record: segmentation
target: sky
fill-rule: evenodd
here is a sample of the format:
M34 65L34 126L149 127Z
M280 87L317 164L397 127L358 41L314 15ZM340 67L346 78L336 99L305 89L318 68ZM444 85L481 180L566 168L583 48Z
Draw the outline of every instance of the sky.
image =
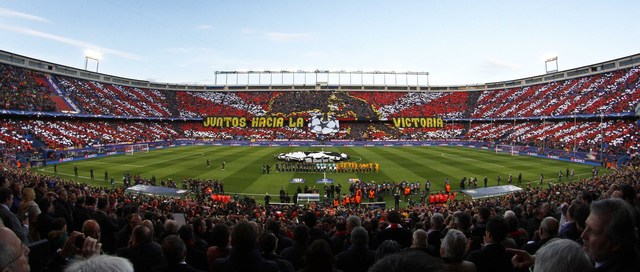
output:
M517 79L545 74L545 59L558 56L557 67L561 71L640 53L640 25L637 20L640 1L557 1L453 1L407 0L403 1L361 0L325 0L321 1L289 0L181 0L136 0L0 0L0 50L77 68L84 70L87 52L99 52L100 62L89 60L86 67L104 74L153 82L212 85L216 82L215 71L295 71L299 70L429 72L428 80L431 86L478 84ZM400 78L399 85L413 83L413 79ZM364 84L380 78L366 78ZM554 62L549 64L550 69L556 69Z

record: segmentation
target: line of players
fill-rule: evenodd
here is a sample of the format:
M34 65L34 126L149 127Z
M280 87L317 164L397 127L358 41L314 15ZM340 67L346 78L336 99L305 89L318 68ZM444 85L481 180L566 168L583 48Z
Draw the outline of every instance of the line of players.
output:
M327 163L304 163L296 162L292 163L288 163L279 163L275 164L275 170L278 172L301 172L308 173L319 172L342 173L379 173L379 163L363 163L349 162Z

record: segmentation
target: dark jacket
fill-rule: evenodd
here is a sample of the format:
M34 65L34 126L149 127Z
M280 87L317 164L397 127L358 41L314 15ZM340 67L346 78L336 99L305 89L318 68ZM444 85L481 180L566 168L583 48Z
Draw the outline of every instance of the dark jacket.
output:
M510 272L514 269L511 260L513 255L506 251L505 247L498 243L490 244L478 250L472 252L467 256L467 260L474 263L478 272Z

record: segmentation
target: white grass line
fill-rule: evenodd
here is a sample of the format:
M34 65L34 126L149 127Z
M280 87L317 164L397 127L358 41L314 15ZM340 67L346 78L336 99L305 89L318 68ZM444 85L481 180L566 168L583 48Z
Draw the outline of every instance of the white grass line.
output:
M153 163L140 166L137 167L145 167L153 165L162 163L167 162L184 158L189 157L191 157L195 155L198 155L202 157L206 155L203 153L197 153L193 154L182 156L177 157L169 159L158 161L156 161Z
M465 158L467 157L460 156L453 154L442 153L441 156L443 157L452 156L466 160L469 160L477 162L483 164L489 164L494 165L496 166L505 168L506 166L498 164L482 161L470 158Z
M59 172L55 175L60 176L76 177L73 174L61 173ZM79 175L77 178L88 180L92 180L89 176L85 176ZM40 169L38 171L49 173L53 174L54 172L50 170ZM93 181L103 181L104 183L104 179L96 178L94 178ZM123 183L114 180L115 183ZM99 186L103 186L101 185L96 185ZM110 182L108 185L110 186Z
M108 162L96 160L92 160L91 163L101 164L112 165L122 166L137 167L142 167L142 165L130 164L125 164L114 162Z

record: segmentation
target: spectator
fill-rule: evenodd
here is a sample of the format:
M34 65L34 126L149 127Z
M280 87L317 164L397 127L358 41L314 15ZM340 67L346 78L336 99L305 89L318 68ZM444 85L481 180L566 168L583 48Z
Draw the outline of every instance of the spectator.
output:
M162 247L162 251L165 258L167 264L163 266L157 266L153 271L162 272L196 272L203 271L192 267L186 263L186 259L187 251L185 243L176 235L169 235L163 240Z
M267 231L260 236L258 244L259 250L261 255L264 259L276 262L280 268L280 272L293 272L295 271L291 262L275 254L275 252L277 245L277 239L275 235L269 231Z
M441 260L432 256L416 251L404 251L399 253L389 255L377 261L369 270L369 272L442 272L446 271L444 266Z
M539 230L539 237L540 237L538 241L533 241L523 246L522 249L533 255L540 248L546 243L553 238L557 236L559 226L557 219L551 217L547 217L542 220Z
M403 248L407 248L411 246L412 240L412 235L411 231L402 227L401 222L401 216L399 212L394 210L388 212L387 217L389 224L384 230L380 231L376 237L377 241L376 245L380 245L383 241L391 239L397 241Z
M591 212L586 221L586 228L582 235L585 251L596 264L596 271L636 271L640 264L640 255L637 248L637 239L634 212L633 207L623 200L612 198L598 201L594 201L591 205Z
M543 245L538 251L537 250L533 272L555 271L578 272L589 272L594 270L593 266L581 246L573 241L565 239L553 239ZM633 268L637 269L638 267Z
M300 272L339 272L340 270L335 269L335 260L328 242L322 239L318 239L311 244L305 254L304 259L304 265Z
M375 261L375 252L369 249L368 245L369 241L369 235L365 228L361 227L357 227L352 230L350 237L351 241L351 247L335 256L336 268L345 271L359 271L366 272Z
M376 251L376 261L378 261L386 256L391 255L397 253L401 251L401 247L399 243L393 240L386 240L379 245Z
M128 247L121 248L117 250L116 255L122 257L127 258L132 262L135 271L143 271L152 267L160 265L166 265L166 262L163 256L162 250L160 246L152 241L152 235L150 230L144 226L136 226L133 230Z
M115 234L118 228L116 223L114 219L106 213L108 205L108 200L105 196L98 199L97 205L97 209L94 215L94 218L99 225L101 230L101 241L103 250L108 254L112 254L115 253L116 248L115 238Z
M223 223L219 223L214 226L212 235L213 237L213 245L207 249L206 255L207 255L208 264L211 271L211 267L216 259L224 258L228 256L231 250L231 247L229 247L229 238L230 234L227 225Z
M132 272L136 271L130 261L125 258L118 257L106 255L100 255L81 261L75 262L65 269L65 272L87 271L98 272Z
M246 221L244 220L239 222L235 225L231 234L231 244L233 248L229 256L225 258L215 260L211 271L263 271L267 272L272 271L279 271L279 267L277 263L263 259L257 249L257 234L255 228Z
M9 209L13 202L13 194L11 189L3 187L4 188L0 188L0 217L4 223L5 226L13 231L23 243L28 243L28 230L29 228L28 223L28 219L26 219L21 223L18 217Z
M35 202L35 192L33 188L24 188L22 194L23 199L20 205L18 214L26 216L29 221L29 232L28 236L30 241L38 241L40 237L37 230L37 220L38 216L41 212L38 206Z
M308 242L310 238L309 233L309 228L305 225L300 224L295 227L293 235L293 239L294 243L291 247L285 249L281 252L281 256L292 263L296 271L301 269L304 263L304 257L308 248Z
M16 235L12 230L3 226L0 226L0 251L3 254L0 254L0 270L3 271L27 272L30 270L29 263L29 249Z
M502 272L500 271L509 272L514 268L511 262L512 255L506 251L505 247L501 243L506 237L508 228L507 224L503 218L498 216L491 216L486 225L486 231L484 237L484 247L478 250L471 252L467 257L467 261L474 263L478 272Z
M466 272L475 272L476 270L475 265L471 262L464 260L467 244L467 239L465 235L460 231L455 229L450 229L447 233L442 242L440 250L440 256L444 261L447 271Z

